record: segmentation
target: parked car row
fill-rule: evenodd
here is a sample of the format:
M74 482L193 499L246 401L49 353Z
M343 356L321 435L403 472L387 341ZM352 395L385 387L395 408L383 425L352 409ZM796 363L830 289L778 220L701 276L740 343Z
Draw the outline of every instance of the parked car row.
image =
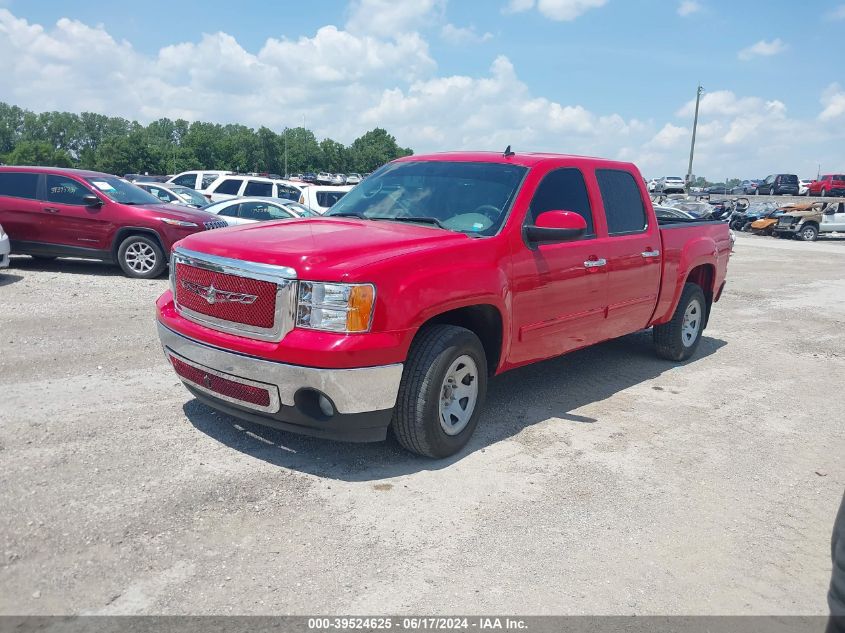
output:
M845 174L829 174L823 175L816 179L800 179L794 174L771 174L764 179L758 180L749 179L741 181L738 185L729 188L725 183L712 185L701 189L696 188L694 192L722 195L783 195L824 197L845 195ZM662 177L648 181L647 186L650 193L660 194L683 193L685 189L684 179L677 177Z
M832 202L817 201L780 205L770 202L754 203L745 210L734 212L729 220L731 229L745 231L758 235L767 235L782 238L796 238L805 241L815 241L821 234L839 232L845 232L845 203L840 201Z

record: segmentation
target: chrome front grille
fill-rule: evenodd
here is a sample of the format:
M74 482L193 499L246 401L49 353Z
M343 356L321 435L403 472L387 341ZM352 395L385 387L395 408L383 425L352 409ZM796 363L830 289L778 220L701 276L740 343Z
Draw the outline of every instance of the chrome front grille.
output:
M297 289L296 272L290 268L226 258L177 248L172 255L170 268L171 284L176 309L185 318L213 329L254 339L279 342L294 327Z

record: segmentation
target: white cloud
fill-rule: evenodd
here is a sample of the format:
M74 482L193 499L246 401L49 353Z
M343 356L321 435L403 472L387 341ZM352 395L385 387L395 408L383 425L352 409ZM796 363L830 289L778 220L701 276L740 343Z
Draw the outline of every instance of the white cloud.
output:
M824 107L823 111L819 114L819 119L823 121L830 121L845 116L845 93L839 84L833 83L826 89L822 95L821 102Z
M448 23L441 28L441 37L449 43L457 45L485 42L493 38L492 33L488 32L479 35L473 26L467 27L458 27L450 23Z
M357 34L366 34L389 37L402 33L418 30L435 23L444 10L446 0L414 0L402 2L395 0L353 0L350 10L346 28L349 32Z
M502 9L503 13L518 13L527 11L533 8L535 3L534 0L509 0L508 4Z
M702 7L699 3L694 0L683 0L679 5L677 11L678 15L685 17L701 11Z
M757 57L763 57L776 55L786 50L787 46L779 37L771 41L761 40L754 44L739 51L738 56L739 60L747 61Z
M592 9L604 6L608 0L535 0L510 0L503 10L504 13L514 13L523 12L534 8L535 4L539 12L547 18L558 21L572 21Z
M828 13L827 17L832 20L845 20L845 4L843 4L838 6Z
M209 33L191 41L175 42L150 55L139 51L129 42L116 40L104 28L65 18L48 27L29 23L0 8L0 100L35 110L93 111L147 122L165 117L280 128L305 122L321 137L330 136L346 144L376 124L389 130L401 144L420 152L454 149L502 149L510 143L517 150L588 154L635 161L645 174L685 173L694 100L677 104L675 115L662 120L638 120L622 111L594 111L573 98L553 99L527 85L507 56L497 56L486 73L439 75L426 38L417 29L435 23L439 34L450 33L437 13L440 3L430 0L426 12L402 11L372 30L325 26L308 35L292 39L270 38L251 51L228 33ZM787 104L807 95L795 95L784 85L782 98L767 98L715 89L702 97L694 173L712 176L758 177L781 169L806 175L813 172L817 160L825 164L840 163L845 134L845 90L834 83L821 94L818 111L806 119L792 117ZM564 81L560 86L564 94L572 88Z

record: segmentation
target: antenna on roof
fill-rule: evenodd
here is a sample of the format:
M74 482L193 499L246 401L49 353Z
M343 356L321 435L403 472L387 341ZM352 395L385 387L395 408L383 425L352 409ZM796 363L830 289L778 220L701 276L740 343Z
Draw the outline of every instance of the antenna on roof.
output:
M516 155L514 154L516 153L511 150L511 145L508 145L505 150L503 154L503 156L507 158Z

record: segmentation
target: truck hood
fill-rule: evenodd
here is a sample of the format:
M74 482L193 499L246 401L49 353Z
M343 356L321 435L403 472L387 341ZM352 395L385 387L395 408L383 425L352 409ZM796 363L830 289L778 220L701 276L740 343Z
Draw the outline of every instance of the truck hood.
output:
M784 209L784 214L792 217L803 218L813 216L817 216L821 217L822 214L820 210L811 208L809 209Z
M284 220L244 225L194 234L180 241L178 247L202 253L249 261L290 267L297 271L299 277L320 281L345 279L349 273L359 271L368 265L405 254L429 249L435 257L438 250L462 243L468 243L474 239L464 234L427 226L388 221L360 220L349 218L315 218Z

